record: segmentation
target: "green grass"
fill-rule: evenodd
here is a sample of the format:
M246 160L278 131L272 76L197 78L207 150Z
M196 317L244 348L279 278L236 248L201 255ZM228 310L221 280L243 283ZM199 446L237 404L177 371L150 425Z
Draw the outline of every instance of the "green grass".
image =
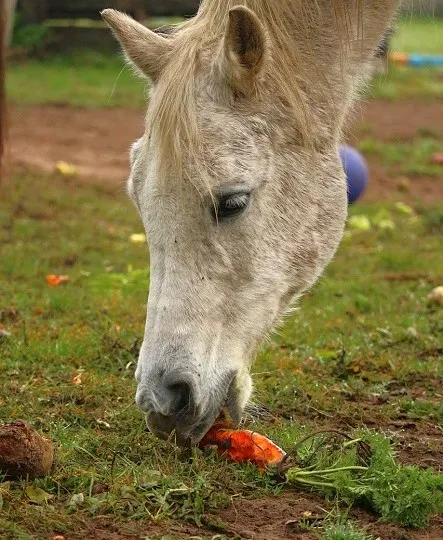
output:
M127 68L119 55L101 53L94 51L79 51L66 55L50 56L41 60L33 59L12 63L8 69L7 90L11 100L17 104L28 105L45 103L54 104L65 104L84 107L112 107L119 106L139 108L145 106L145 83L135 78ZM377 76L368 90L369 95L390 100L405 98L428 100L443 98L443 86L442 69L420 69L391 66L388 75ZM442 45L436 35L443 33L443 19L427 20L418 18L400 21L393 45L394 50L427 53L441 51Z
M424 54L434 54L443 55L443 43L441 38L443 26L443 19L440 18L411 16L404 15L396 24L396 31L392 41L392 50L398 52Z
M368 91L368 95L393 101L405 98L426 100L439 99L443 98L443 68L417 68L401 66L390 64L388 74L376 76ZM391 44L392 51L405 53L428 54L434 54L443 55L443 45L441 37L443 30L443 19L412 16L404 16L397 22L395 32Z
M374 538L368 535L357 528L354 524L350 522L342 523L335 524L327 528L322 535L321 540L371 540Z
M44 59L31 59L12 64L9 68L7 76L7 92L13 102L21 105L46 104L62 104L80 107L114 107L118 106L136 108L140 108L146 105L146 82L134 76L130 69L126 65L121 56L117 54L107 54L90 51L78 51L69 55L59 55L48 57Z
M391 172L399 172L400 174L420 176L423 175L434 176L438 182L442 177L442 166L432 163L432 156L441 149L441 143L435 138L416 136L412 141L404 142L388 142L369 137L361 139L358 144L358 148L367 156L375 156L389 168Z
M53 439L58 447L56 471L51 476L31 483L52 496L50 502L33 501L26 481L0 486L3 504L0 526L8 538L44 538L52 532L73 533L95 516L106 516L114 526L147 520L150 524L173 518L203 525L234 497L253 497L281 491L270 476L261 477L252 466L237 466L195 449L190 455L150 436L133 401L135 386L133 378L138 348L143 332L148 281L148 254L144 245L131 244L128 236L141 230L138 217L128 201L98 188L68 182L57 177L18 176L4 188L0 208L0 327L11 333L11 338L0 338L0 417L4 422L23 417ZM358 424L370 417L382 427L405 415L417 422L431 420L443 428L441 409L438 404L443 368L436 356L443 330L441 312L427 303L427 295L443 273L443 258L441 252L441 208L419 209L412 216L399 212L395 206L361 204L354 212L366 214L375 225L381 214L394 222L394 230L349 231L336 258L316 288L303 299L302 307L262 351L254 367L257 403L266 405L276 422L252 420L253 428L265 432L286 448L318 425L316 419ZM47 273L69 274L69 284L51 289L44 280ZM415 379L427 388L426 396L418 400L413 395ZM379 396L390 397L379 406L364 407ZM398 387L407 389L399 396L389 390ZM72 382L80 372L83 380L79 386Z
M388 74L377 74L369 86L366 91L366 96L373 97L390 101L397 101L402 99L419 100L429 102L443 98L443 68L416 68L389 64Z
M308 439L305 443L299 442L295 455L297 465L289 468L286 473L287 483L304 488L309 487L327 496L332 495L350 503L358 503L373 510L384 521L394 521L410 527L423 528L427 526L432 515L443 512L443 475L438 474L432 469L421 469L416 466L402 466L397 463L389 439L384 436L366 432L350 437L344 437L338 442L339 436L335 433L328 435L321 434Z
M0 338L0 421L23 418L55 441L58 465L49 477L35 481L3 482L0 473L0 539L43 540L57 533L82 539L99 518L112 530L157 538L189 538L189 532L165 534L171 524L190 523L202 538L241 538L217 517L222 509L248 498L276 496L288 487L278 484L272 472L260 476L254 466L231 464L209 452L181 450L151 437L134 403L134 372L143 331L149 280L149 255L145 246L129 242L131 233L143 232L136 212L125 196L59 177L18 174L0 191L0 328L12 335ZM364 500L388 520L424 527L430 515L438 511L428 460L442 466L443 411L441 406L443 317L441 309L428 303L427 296L434 286L442 285L443 259L441 248L443 213L438 200L434 206L408 209L396 204L358 204L350 213L368 217L372 227L364 232L348 228L337 256L315 288L302 299L300 312L292 315L261 351L253 369L256 411L248 420L249 426L268 435L285 449L319 427L336 427L358 437L364 424L386 433L397 445L399 460L420 466L398 468L385 439L371 434L380 464L371 475L371 491L365 486ZM122 65L120 58L80 52L69 58L59 56L10 66L8 86L11 98L18 103L65 103L78 106L143 106L145 85L124 70L113 89ZM380 536L348 508L362 503L355 495L359 478L345 474L325 478L340 483L333 489L317 486L318 507L326 509L314 526L307 522L306 534L325 540L361 540ZM429 154L439 150L438 135L423 131L412 141L383 144L368 136L361 143L361 149L376 156L391 172L438 177L439 168L429 163ZM399 69L381 80L379 95L389 99L442 97L443 89L438 71ZM401 24L394 46L406 32L410 51L433 52L431 21L415 20ZM351 459L355 454L342 457L331 452L318 454L317 469ZM44 279L48 273L67 274L71 280L64 286L51 289ZM391 430L411 424L419 431L409 439L406 427L398 437ZM298 458L306 467L306 445Z

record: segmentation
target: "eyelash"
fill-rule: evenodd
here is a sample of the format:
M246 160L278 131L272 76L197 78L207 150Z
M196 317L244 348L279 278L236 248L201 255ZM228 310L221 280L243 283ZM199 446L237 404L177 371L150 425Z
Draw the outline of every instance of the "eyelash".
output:
M239 214L245 210L248 204L250 197L250 193L244 192L240 193L226 195L219 198L216 203L216 207L213 212L215 219L219 220L227 219L235 216Z

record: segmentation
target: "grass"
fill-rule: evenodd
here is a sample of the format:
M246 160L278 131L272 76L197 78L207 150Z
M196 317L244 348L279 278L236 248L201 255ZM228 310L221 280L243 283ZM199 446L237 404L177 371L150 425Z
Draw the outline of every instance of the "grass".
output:
M26 482L2 486L3 509L0 526L11 538L44 538L48 533L74 531L93 516L104 515L115 521L148 519L154 522L174 517L202 525L218 509L227 505L231 496L254 496L275 492L276 486L258 475L252 466L238 467L195 450L191 456L148 435L133 401L135 361L143 330L148 282L148 255L144 246L129 243L129 235L140 230L139 218L126 200L95 187L72 184L58 177L17 176L4 188L0 209L0 325L12 335L0 340L0 416L4 422L24 417L58 443L58 467L52 476L32 483L51 496L50 502L32 502ZM405 415L416 420L428 417L441 426L442 419L437 397L443 374L443 363L434 361L443 328L439 311L427 304L426 296L443 272L440 230L433 226L438 209L420 210L411 216L382 205L362 205L357 209L376 223L381 212L395 223L395 230L349 231L336 259L314 291L303 300L301 312L290 319L261 353L254 368L257 402L265 404L278 423L253 420L254 429L265 431L286 448L316 425L315 417L365 419L365 409L352 403L371 403L376 396L390 395L390 388L404 387L407 395L391 398L368 414L382 425ZM69 274L68 285L51 289L44 280L47 273ZM418 403L409 393L409 381L421 379L428 390ZM81 384L74 384L74 378L81 373Z
M373 97L390 101L397 101L402 99L417 100L429 102L443 98L443 68L416 68L391 64L387 74L380 74L376 75L366 91L366 95Z
M443 45L441 37L443 22L441 18L428 17L424 16L413 16L403 15L396 25L396 31L392 41L392 50L398 52L424 54L434 54L443 55Z
M396 461L390 442L386 437L368 432L363 432L352 437L334 432L330 434L320 434L299 440L295 454L296 465L289 468L286 472L287 483L303 488L310 487L326 496L333 495L344 501L359 503L372 510L384 521L394 521L410 527L423 528L427 526L432 515L443 512L443 475L437 474L430 468L422 470L416 466L401 466Z
M443 68L416 68L394 65L390 65L388 74L376 76L369 90L369 95L391 101L402 99L419 99L424 100L441 99L443 95ZM391 43L392 51L413 54L432 54L443 55L443 45L440 37L443 30L443 19L412 16L404 16L396 23L396 30Z
M375 156L385 164L392 173L397 172L401 174L418 176L425 175L435 177L437 182L441 177L441 166L436 164L432 163L432 155L440 150L441 144L437 138L425 137L418 135L412 140L408 141L385 142L371 137L367 137L360 140L357 147L367 156Z
M9 66L7 81L7 90L11 100L16 104L27 105L46 103L51 104L62 104L85 107L114 107L118 106L140 108L145 105L145 82L135 79L119 55L102 53L91 51L78 51L67 55L56 55L41 59L31 59L13 63ZM421 69L392 66L388 75L377 76L368 90L369 95L389 100L395 100L405 98L427 100L443 98L442 69ZM393 49L408 52L432 53L442 51L441 41L437 36L443 32L443 20L437 19L412 18L401 20L398 25L398 30L393 43Z
M7 81L7 92L13 102L21 105L46 104L61 104L79 107L114 107L118 106L136 108L141 108L146 104L145 89L145 82L136 78L125 64L119 55L87 51L78 51L69 55L58 55L42 59L31 59L12 64L8 70Z
M351 522L341 523L335 524L327 528L321 538L321 540L371 540L374 538L368 535L364 532L360 530Z
M295 493L279 483L271 472L261 476L253 466L231 464L208 451L181 450L151 437L134 403L134 371L143 330L149 281L149 255L145 245L130 243L130 235L142 231L137 213L125 197L71 178L19 173L0 191L0 329L11 335L0 337L0 417L3 423L23 417L57 445L57 466L46 479L9 482L0 476L0 539L41 540L60 533L71 539L93 537L99 527L133 538L149 534L149 538L242 538L234 523L224 523L220 516L232 504L253 498L268 501L285 492L295 504L302 489L299 475ZM427 294L442 281L443 265L441 246L443 211L437 200L434 206L409 208L391 203L359 203L350 213L369 217L370 230L348 229L338 254L316 287L303 298L300 308L261 350L253 369L256 408L247 425L270 436L282 447L291 448L295 441L324 426L371 438L378 464L371 474L371 491L361 492L360 477L346 473L325 478L340 483L335 488L316 486L314 491L321 497L305 504L311 513L322 507L317 523L301 517L301 523L310 537L326 540L361 540L392 536L352 509L363 497L387 520L423 527L438 510L430 464L441 468L443 420L441 393L443 378L441 309L428 303ZM62 56L10 66L9 81L10 98L20 104L58 102L85 107L126 105L140 107L144 101L144 86L124 70L110 99L121 66L120 59L80 52L69 59ZM366 136L361 147L389 169L401 166L417 175L438 173L427 161L428 153L438 150L438 135L422 132L412 141L384 144ZM393 99L442 96L438 72L399 70L383 84ZM402 23L395 41L412 28L409 46L431 49L429 21ZM317 454L317 470L357 456L354 452L340 457L335 450ZM53 288L44 281L48 273L68 274L68 284ZM299 462L306 468L308 445L299 451ZM394 462L390 446L381 431L394 443L398 458ZM374 428L362 432L363 424Z

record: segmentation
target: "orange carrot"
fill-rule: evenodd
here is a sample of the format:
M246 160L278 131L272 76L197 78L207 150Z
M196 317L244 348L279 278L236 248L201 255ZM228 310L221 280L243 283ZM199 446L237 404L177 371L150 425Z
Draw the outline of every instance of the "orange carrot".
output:
M256 464L260 469L264 469L267 465L274 465L280 462L286 453L274 443L263 435L247 430L234 430L221 428L216 424L210 429L201 442L200 445L204 447L210 445L217 446L217 453L220 455L226 455L232 460L240 463L249 461Z

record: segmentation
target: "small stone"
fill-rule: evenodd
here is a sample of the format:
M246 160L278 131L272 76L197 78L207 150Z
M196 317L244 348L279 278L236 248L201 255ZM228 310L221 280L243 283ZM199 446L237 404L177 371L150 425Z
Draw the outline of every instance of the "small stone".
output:
M109 491L109 487L105 484L101 483L95 483L91 491L92 493L92 495L97 495L108 492Z

